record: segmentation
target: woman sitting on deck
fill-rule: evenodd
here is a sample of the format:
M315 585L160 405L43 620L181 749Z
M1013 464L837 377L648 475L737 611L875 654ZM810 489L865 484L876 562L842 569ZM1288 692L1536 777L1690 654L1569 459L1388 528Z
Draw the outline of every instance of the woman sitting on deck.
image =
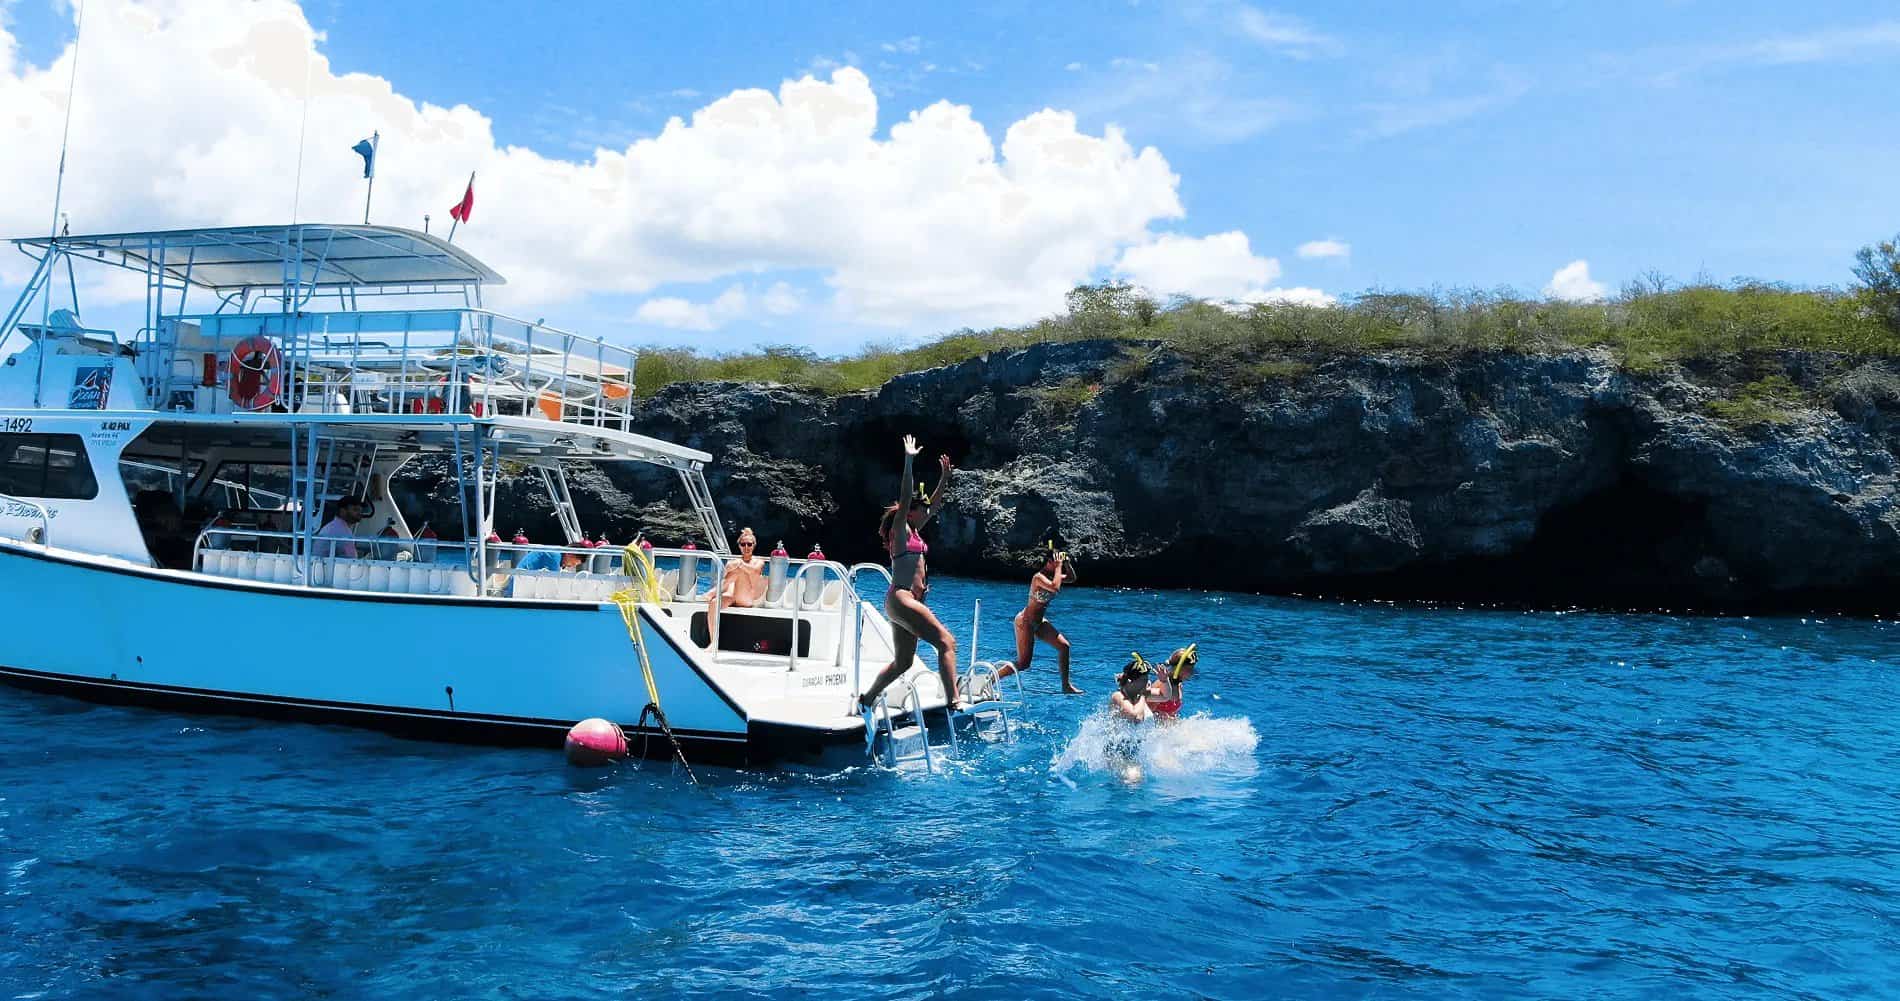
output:
M859 698L860 709L868 711L882 691L906 672L913 663L919 639L937 648L939 672L948 702L954 706L960 703L956 674L956 644L953 636L925 603L928 587L925 556L929 548L919 531L932 519L951 476L952 466L947 454L939 457L941 475L934 491L926 496L913 474L913 460L921 451L913 435L902 439L905 453L899 500L886 509L878 532L891 562L892 585L884 607L892 629L894 658Z
M717 649L717 623L721 607L755 607L763 598L767 589L764 573L767 561L756 555L756 535L749 526L741 529L736 541L740 556L726 565L721 584L709 595L707 620L711 646Z

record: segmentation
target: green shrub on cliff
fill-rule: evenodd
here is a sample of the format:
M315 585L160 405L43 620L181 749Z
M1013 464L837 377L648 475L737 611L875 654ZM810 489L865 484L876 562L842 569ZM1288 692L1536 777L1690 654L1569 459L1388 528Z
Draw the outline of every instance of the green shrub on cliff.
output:
M1018 395L1030 401L1032 408L1043 415L1059 420L1065 420L1095 399L1102 389L1102 384L1079 378L1071 378L1053 384L1028 386L1017 391Z
M959 331L915 346L871 345L847 357L825 358L801 347L775 346L748 353L710 356L679 348L649 349L640 356L636 389L643 396L675 381L720 380L776 382L835 394L874 388L899 375L1039 343L1100 339L1144 342L1105 373L1109 384L1145 377L1156 343L1184 357L1193 373L1235 384L1271 381L1324 358L1393 350L1449 355L1475 351L1533 353L1606 346L1631 370L1648 370L1683 360L1789 348L1838 351L1856 355L1900 355L1900 335L1870 303L1870 291L1805 290L1754 281L1676 286L1654 277L1603 302L1524 298L1509 290L1370 291L1335 305L1276 302L1241 305L1182 299L1159 304L1123 283L1082 286L1069 293L1066 314L1023 326Z
M1860 284L1862 297L1870 310L1885 322L1890 329L1900 331L1900 236L1861 248L1857 253L1853 271Z
M1805 393L1786 376L1777 374L1765 377L1741 386L1731 397L1709 401L1705 407L1712 415L1736 427L1745 428L1762 425L1776 425L1790 423L1796 418L1795 410L1811 405Z

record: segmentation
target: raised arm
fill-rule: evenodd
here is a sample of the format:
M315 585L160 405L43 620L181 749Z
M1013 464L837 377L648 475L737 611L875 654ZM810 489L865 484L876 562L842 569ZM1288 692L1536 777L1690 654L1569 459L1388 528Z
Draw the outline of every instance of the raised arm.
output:
M943 496L952 476L953 468L951 461L946 454L939 457L940 471L940 477L934 489L929 498L930 512L928 518L933 519L940 507Z
M1060 555L1058 575L1063 583L1075 583L1077 576L1074 567L1067 553L1063 551Z
M1171 702L1177 698L1177 690L1171 676L1172 666L1165 666L1160 670L1156 672L1157 681L1150 688L1151 695L1160 702Z
M893 557L902 551L900 540L907 537L909 513L915 502L915 478L913 466L915 457L921 452L914 436L907 435L902 439L905 455L899 497L899 509L886 542L889 555Z

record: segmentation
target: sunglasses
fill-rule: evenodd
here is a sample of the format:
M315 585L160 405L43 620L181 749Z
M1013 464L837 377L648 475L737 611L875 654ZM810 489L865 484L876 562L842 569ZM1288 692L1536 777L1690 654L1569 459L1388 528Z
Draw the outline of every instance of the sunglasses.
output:
M747 541L741 541L737 544L742 548L751 548L755 546L755 542Z

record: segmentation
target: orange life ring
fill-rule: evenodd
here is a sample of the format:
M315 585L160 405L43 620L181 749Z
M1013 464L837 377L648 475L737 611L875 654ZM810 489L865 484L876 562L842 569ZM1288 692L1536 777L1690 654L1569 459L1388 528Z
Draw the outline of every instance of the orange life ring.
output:
M281 354L272 339L263 335L255 335L239 342L232 350L229 361L229 399L241 411L259 411L267 409L278 402L283 390L283 367Z

